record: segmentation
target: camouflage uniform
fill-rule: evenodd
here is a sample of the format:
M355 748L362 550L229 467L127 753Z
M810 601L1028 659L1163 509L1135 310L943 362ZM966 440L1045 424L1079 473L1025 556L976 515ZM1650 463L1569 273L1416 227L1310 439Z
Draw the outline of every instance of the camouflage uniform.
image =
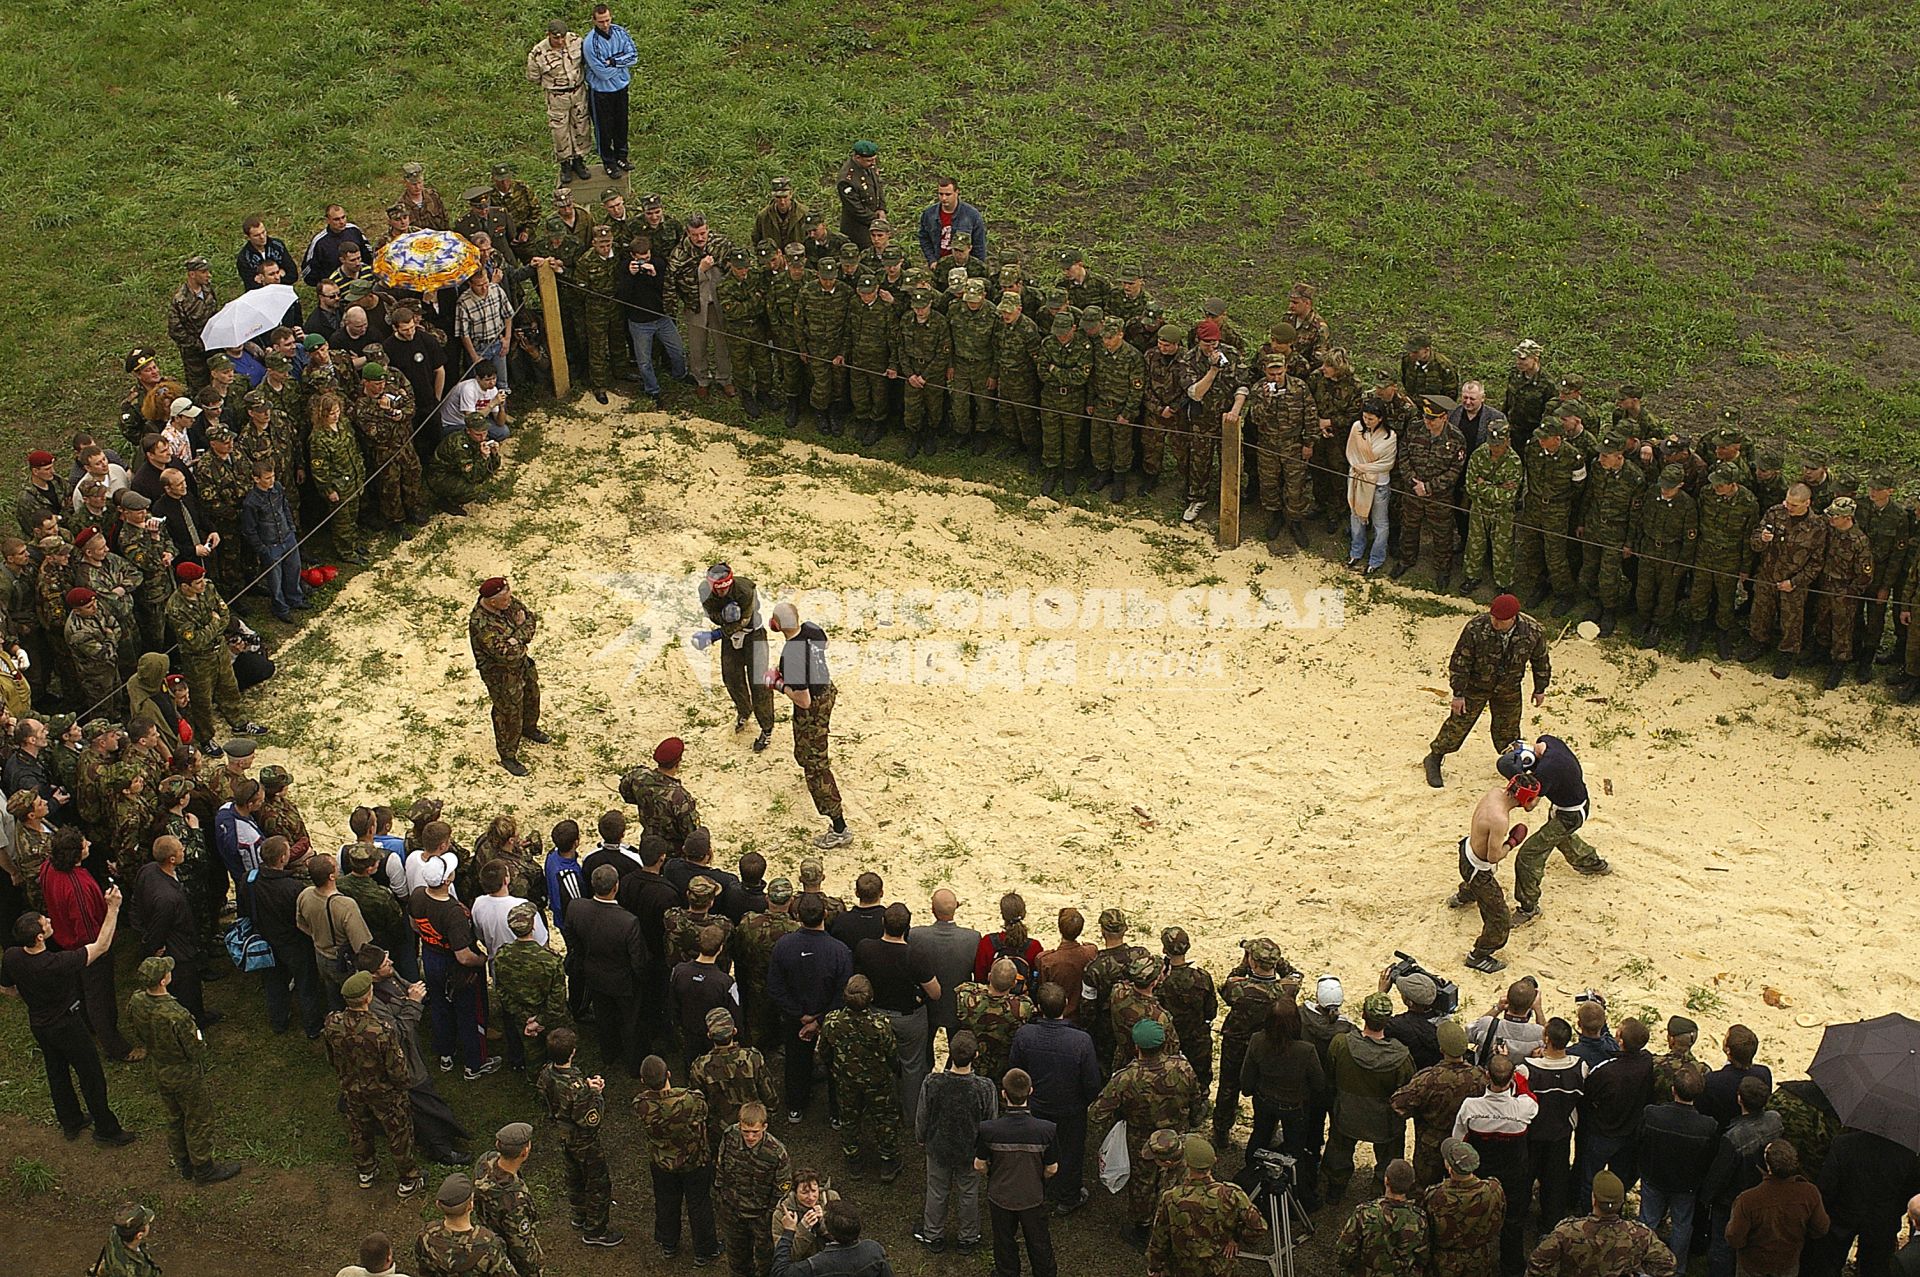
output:
M1541 439L1560 430L1557 421L1547 421L1520 449L1525 479L1519 516L1515 529L1516 584L1536 593L1536 580L1543 573L1551 589L1571 598L1575 588L1567 537L1582 481L1574 476L1585 471L1585 458L1579 449L1568 445L1564 439L1556 450L1548 452Z
M174 590L171 559L172 545L166 533L143 522L138 524L123 521L119 529L119 553L141 573L141 580L133 594L134 611L144 651L164 651L164 607Z
M523 1044L536 1063L544 1059L544 1033L557 1027L572 1027L563 958L530 938L503 945L494 955L494 1008L501 1018L503 1031ZM529 1038L524 1031L529 1019L538 1021L542 1031Z
M1241 1094L1239 1083L1246 1052L1254 1034L1265 1026L1275 1001L1292 996L1283 986L1279 976L1263 977L1243 969L1230 974L1221 989L1220 997L1227 1005L1227 1015L1222 1024L1220 1069L1212 1126L1214 1145L1225 1147L1239 1113Z
M117 714L122 702L119 663L123 635L120 624L102 597L95 606L95 616L90 618L75 612L67 615L64 632L66 644L77 676L79 699L83 704L108 706L108 712Z
M698 813L697 802L678 779L656 768L648 769L636 768L621 780L621 794L636 806L641 829L647 834L660 837L668 843L672 855L681 855L687 836L703 826Z
M1682 1052L1669 1052L1661 1055L1656 1060L1652 1076L1651 1104L1664 1104L1672 1101L1674 1093L1674 1083L1680 1071L1689 1065L1700 1070L1703 1076L1710 1071L1694 1057L1690 1049Z
M550 1119L563 1127L562 1149L573 1221L590 1233L606 1232L611 1201L611 1181L599 1136L603 1113L603 1094L591 1086L586 1075L574 1066L548 1063L538 1075L537 1088Z
M892 308L876 296L870 301L857 296L847 309L849 344L847 379L853 417L871 433L883 430L890 414L890 390L886 370L895 368L896 319Z
M830 291L818 280L808 280L800 294L799 313L801 344L812 380L810 404L817 413L827 414L846 396L847 376L845 366L834 366L832 359L849 355L850 311L854 290L837 282Z
M798 274L788 269L770 281L767 294L768 322L778 368L781 393L793 409L797 409L799 400L807 393L806 365L799 352L804 348L799 312L802 294L813 283L804 271Z
M1342 1273L1358 1277L1424 1277L1430 1270L1431 1247L1429 1221L1422 1209L1411 1201L1382 1198L1356 1206L1341 1230L1336 1247L1336 1265Z
M766 1277L772 1262L773 1242L767 1225L773 1208L792 1187L792 1164L785 1146L768 1131L755 1146L749 1147L736 1124L724 1132L715 1161L714 1193L732 1277Z
M155 997L142 988L130 995L120 1025L129 1044L146 1050L146 1066L167 1118L167 1137L170 1156L183 1171L213 1163L213 1103L205 1088L207 1056L204 1038L188 1010L169 994Z
M1783 1127L1783 1137L1793 1144L1800 1157L1801 1173L1817 1183L1833 1140L1842 1129L1838 1117L1815 1101L1817 1097L1803 1093L1815 1089L1815 1083L1809 1082L1788 1082L1773 1090L1766 1109L1780 1114Z
M189 389L196 389L209 383L208 353L201 341L201 334L206 324L221 310L221 302L212 284L208 284L204 292L196 293L184 282L174 293L167 307L166 324L169 337L180 351L184 378Z
M1491 734L1496 752L1518 737L1521 731L1521 678L1529 663L1532 668L1535 694L1544 693L1551 677L1551 659L1543 626L1523 610L1505 635L1494 630L1490 614L1482 613L1467 621L1448 664L1452 694L1465 700L1465 714L1450 714L1431 744L1431 752L1445 756L1459 748L1484 710L1491 708Z
M1466 441L1457 426L1445 424L1437 436L1423 422L1400 438L1396 459L1395 480L1400 506L1399 564L1407 569L1417 565L1422 547L1433 553L1437 559L1436 573L1442 577L1450 576L1456 524L1453 503L1455 490L1467 461ZM1414 481L1423 481L1428 493L1423 498L1414 492Z
M326 503L331 516L327 525L337 553L347 559L364 554L365 538L359 523L361 491L365 483L365 466L359 447L349 430L337 427L333 429L313 429L309 437L309 459L314 487L323 503L329 491L338 493L339 501Z
M500 469L501 459L498 453L485 447L485 440L477 443L465 428L451 433L438 444L434 453L434 466L427 476L427 486L445 505L453 506L482 501L489 495L489 485Z
M1319 419L1328 423L1330 434L1322 436L1316 432L1312 462L1312 481L1316 503L1338 533L1345 536L1349 517L1345 491L1348 468L1345 456L1346 426L1360 417L1365 391L1351 371L1334 379L1316 371L1309 383L1312 389ZM1295 350L1302 350L1306 329L1295 326L1301 341L1296 341Z
M919 316L917 296L914 309L902 317L895 335L895 363L902 381L917 375L926 383L920 387L903 385L903 426L910 436L919 435L924 443L940 425L953 355L951 334L945 318L929 309L924 320Z
M1749 649L1755 656L1770 643L1777 618L1781 632L1778 650L1784 655L1797 655L1801 650L1806 607L1809 595L1824 564L1829 527L1816 509L1799 518L1792 517L1783 503L1770 508L1748 542L1760 557L1754 576L1754 593L1749 622ZM1784 581L1792 581L1792 590L1783 593L1777 586ZM1762 541L1763 532L1772 534L1772 542Z
M441 1221L429 1225L417 1236L414 1248L414 1264L418 1277L514 1277L515 1270L510 1257L499 1236L487 1227L477 1224L464 1231L455 1231Z
M1012 444L1018 444L1030 453L1037 453L1042 444L1037 407L1040 385L1036 366L1044 350L1044 337L1032 320L1023 314L1010 317L996 312L996 321L992 333L992 372L1000 432Z
M799 924L787 911L748 913L731 935L733 965L745 1012L742 1026L744 1039L778 1043L774 1030L776 1014L766 992L772 947L780 937L798 928Z
M1613 1277L1617 1274L1640 1274L1644 1277L1673 1277L1676 1266L1673 1253L1652 1230L1632 1219L1594 1215L1562 1222L1537 1244L1528 1261L1527 1277Z
M536 667L527 650L538 626L538 616L516 599L504 612L496 612L477 600L469 616L469 639L476 665L489 694L496 748L502 760L516 757L522 735L539 727L540 691Z
M1134 945L1123 944L1109 949L1100 949L1083 970L1078 1013L1079 1022L1093 1037L1095 1056L1104 1077L1108 1075L1110 1061L1116 1055L1110 1015L1110 1000L1117 985L1125 980L1128 966L1137 958L1150 956L1145 949Z
M958 1028L973 1031L978 1039L979 1048L974 1067L976 1072L998 1083L1008 1066L1008 1060L1013 1034L1030 1016L1030 1003L1012 991L996 995L986 983L967 981L956 988L956 1020Z
M1175 1032L1169 1032L1168 1045L1178 1040L1183 1055L1194 1068L1204 1093L1210 1090L1213 1077L1213 1021L1218 1012L1219 1002L1211 974L1196 964L1189 962L1178 966L1169 966L1156 991L1157 1000L1170 1017Z
M829 1012L822 1022L816 1051L822 1064L837 1082L842 1150L850 1165L857 1165L862 1156L863 1128L868 1151L876 1152L883 1166L898 1163L901 1113L895 1083L897 1036L885 1014L871 1007L861 1010L844 1007Z
M419 453L412 444L414 405L412 390L404 377L389 376L379 398L364 390L352 403L350 414L354 429L368 441L371 463L379 472L377 480L380 514L391 524L424 517L423 476Z
M704 1096L711 1114L710 1139L716 1146L723 1128L737 1123L740 1106L751 1101L759 1101L771 1112L778 1110L778 1096L772 1073L760 1051L733 1041L718 1043L694 1061L688 1075L689 1087Z
M1857 524L1845 530L1829 527L1826 550L1817 586L1819 596L1816 611L1816 631L1836 664L1850 662L1854 655L1854 632L1861 605L1856 598L1870 594L1874 585L1874 552L1867 535Z
M1163 1049L1168 1056L1183 1054L1172 1018L1153 995L1130 981L1117 986L1109 1002L1109 1017L1112 1036L1116 1045L1111 1062L1111 1072L1118 1073L1133 1058L1135 1051L1131 1036L1134 1025L1144 1020L1151 1020L1161 1025L1166 1035Z
M1220 367L1204 399L1192 401L1190 392L1213 366L1197 343L1182 359L1183 392L1189 397L1188 443L1185 457L1186 499L1189 503L1203 502L1217 497L1216 471L1222 439L1222 418L1233 406L1237 393L1248 387L1249 375L1241 361L1239 350L1223 341L1216 348L1216 356L1225 354L1227 362Z
M1173 354L1162 354L1156 337L1143 354L1144 378L1142 426L1140 441L1141 468L1150 485L1155 485L1164 468L1167 451L1171 446L1178 466L1187 454L1187 399L1182 369L1183 353L1177 349Z
M1451 1136L1453 1124L1464 1099L1485 1094L1489 1078L1483 1069L1464 1060L1445 1060L1422 1070L1390 1097L1393 1109L1414 1122L1414 1144L1412 1162L1419 1188L1438 1184L1447 1176L1439 1153L1442 1142Z
M474 1188L473 1221L495 1234L517 1277L540 1277L543 1270L544 1256L536 1231L539 1215L532 1193L519 1173L499 1167L500 1152L488 1149L475 1161L471 1176Z
M965 439L976 433L984 437L991 432L994 418L988 383L994 378L994 340L1000 323L993 306L985 302L985 290L979 290L980 303L976 306L972 303L973 291L969 289L946 313L951 336L953 378L949 384L951 421L955 437Z
M1264 1217L1245 1192L1234 1184L1217 1182L1204 1172L1197 1172L1161 1194L1154 1209L1147 1253L1147 1269L1158 1277L1230 1277L1239 1270L1233 1248L1263 1245L1271 1232Z
M1499 1180L1474 1177L1464 1182L1448 1178L1427 1189L1421 1203L1430 1223L1432 1246L1429 1277L1493 1277L1498 1263L1499 1242L1507 1205L1503 1184Z
M1873 600L1858 605L1861 615L1858 659L1863 676L1881 647L1893 592L1899 587L1901 574L1914 541L1914 519L1912 513L1891 497L1885 507L1877 507L1868 497L1858 503L1858 525L1864 532L1871 548L1872 576L1870 588L1865 591Z
M1129 1160L1133 1170L1127 1182L1127 1209L1130 1222L1139 1228L1150 1224L1161 1189L1168 1187L1145 1154L1147 1139L1157 1130L1194 1131L1205 1121L1206 1096L1191 1066L1180 1056L1157 1053L1133 1060L1110 1079L1088 1110L1089 1140L1097 1143L1116 1119L1126 1122Z
M1081 441L1085 432L1086 388L1091 375L1093 358L1091 344L1076 326L1063 344L1058 335L1044 335L1033 358L1040 385L1041 467L1062 472L1077 468L1081 462Z
M1696 569L1689 598L1688 617L1695 623L1704 622L1711 613L1717 630L1729 634L1736 625L1735 608L1739 578L1750 574L1754 558L1750 543L1759 521L1758 501L1746 486L1736 486L1732 494L1724 498L1709 488L1702 491L1697 502L1698 532L1695 555Z
M370 1174L376 1165L373 1135L376 1128L386 1134L401 1181L416 1179L420 1173L414 1152L413 1120L409 1097L410 1073L398 1029L368 1009L331 1012L324 1024L320 1039L338 1079L351 1156L359 1173Z
M1693 499L1681 490L1669 498L1658 487L1648 491L1635 518L1634 551L1639 557L1636 602L1642 624L1654 638L1672 619L1682 581L1691 566L1698 537L1697 511Z
M1599 463L1590 469L1577 530L1585 540L1595 543L1584 547L1579 589L1584 596L1597 598L1603 609L1610 612L1619 610L1627 596L1626 557L1621 551L1629 545L1635 513L1647 488L1647 475L1637 461L1626 457L1617 469Z
M1452 359L1434 350L1426 363L1417 362L1411 353L1402 355L1399 366L1399 384L1416 403L1425 395L1436 394L1458 401L1460 393L1461 377Z
M624 329L623 317L614 293L618 273L626 264L620 253L611 251L604 255L590 245L569 263L575 284L580 291L586 350L586 368L589 389L604 392L610 383L615 340L625 345L623 330L616 335L616 327ZM667 260L657 242L652 245L652 262L663 265Z
M1138 351L1124 340L1111 349L1104 338L1093 340L1091 347L1092 363L1088 385L1088 406L1090 430L1089 454L1096 473L1113 476L1123 482L1133 463L1133 436L1141 416L1145 386L1145 359ZM1110 322L1107 335L1120 336L1120 331ZM1115 500L1125 493L1116 489Z
M201 500L223 541L215 560L216 575L223 592L230 593L246 584L249 559L240 531L239 512L240 502L252 485L252 480L237 449L231 449L224 459L210 448L193 459L192 472Z
M711 1206L711 1143L709 1137L709 1105L700 1093L685 1088L670 1086L640 1091L632 1103L644 1133L655 1190L655 1242L670 1251L680 1244L680 1203L688 1203L696 1257L704 1259L718 1251Z
M1557 398L1557 390L1552 380L1542 372L1522 373L1517 369L1510 375L1502 404L1502 411L1510 423L1516 446L1526 442L1540 424L1547 407Z
M718 927L723 933L723 946L718 962L724 967L728 961L724 940L735 929L732 921L724 915L705 910L697 911L684 907L675 907L667 910L663 916L663 929L669 969L683 962L693 961L699 955L698 942L700 932L709 926ZM712 879L695 879L710 882Z
M768 345L770 337L766 292L756 272L749 270L743 276L730 267L720 281L717 292L717 304L724 323L736 376L746 373L743 393L754 399L771 399L774 393L772 360ZM736 259L744 267L744 259Z

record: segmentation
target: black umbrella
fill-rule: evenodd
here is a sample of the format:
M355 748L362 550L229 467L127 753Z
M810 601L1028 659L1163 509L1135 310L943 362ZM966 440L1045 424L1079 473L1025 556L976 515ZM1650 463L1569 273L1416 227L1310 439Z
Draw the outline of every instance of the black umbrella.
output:
M1920 1152L1920 1022L1899 1014L1889 1014L1870 1020L1828 1027L1808 1073L1822 1089L1843 1124L1877 1134Z

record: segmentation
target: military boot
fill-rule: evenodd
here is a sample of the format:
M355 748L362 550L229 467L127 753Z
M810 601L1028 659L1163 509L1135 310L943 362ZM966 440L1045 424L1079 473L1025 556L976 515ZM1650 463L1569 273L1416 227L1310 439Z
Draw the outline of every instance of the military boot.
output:
M1114 474L1112 478L1109 494L1110 501L1115 504L1122 502L1127 497L1127 480L1125 474Z
M1081 473L1079 469L1063 469L1062 496L1070 498L1079 487L1081 482Z
M1283 513L1277 512L1270 517L1261 538L1270 542L1276 541L1288 525Z
M1653 649L1658 647L1660 626L1655 622L1649 619L1643 626L1638 637L1638 645L1643 649Z
M1296 546L1300 549L1309 549L1310 535L1305 521L1300 518L1289 521L1288 530Z
M1470 597L1476 592L1480 584L1479 580L1469 574L1461 580L1460 591L1463 595Z
M1442 756L1437 753L1430 752L1423 761L1427 783L1434 788L1444 788L1444 781L1442 773Z
M1756 660L1767 651L1767 646L1755 640L1749 638L1739 651L1737 659L1743 662L1751 662Z
M1790 677L1796 658L1795 654L1781 652L1777 656L1773 670L1773 677L1778 680L1785 680Z
M1704 623L1699 621L1689 622L1683 653L1684 657L1690 659L1698 656L1703 644L1704 634Z
M1599 637L1610 637L1615 631L1617 627L1617 612L1615 608L1603 606L1598 617Z
M739 394L744 414L750 420L758 420L761 415L760 407L753 390L741 388Z
M972 444L972 454L977 457L986 455L991 447L991 439L985 432L976 432L973 437Z
M908 437L905 450L905 459L913 459L921 453L923 446L921 432L911 432Z
M1143 497L1151 495L1157 487L1160 479L1159 473L1143 475L1138 488L1138 495Z
M1861 655L1854 661L1854 671L1858 681L1864 684L1872 681L1874 659L1873 654L1869 652Z
M1026 468L1029 476L1035 476L1039 474L1041 469L1041 448L1036 445L1025 449L1026 455Z
M1450 566L1441 568L1436 575L1435 584L1435 592L1446 593L1451 579L1452 571Z
M1733 659L1733 632L1729 629L1721 629L1716 631L1716 650L1718 658L1724 661Z
M783 422L785 428L791 430L797 427L799 419L801 400L797 397L790 396L786 398Z
M1053 497L1061 483L1061 471L1056 468L1050 468L1046 471L1040 487L1040 495L1044 497Z
M1827 662L1824 690L1831 691L1839 688L1844 678L1846 669L1846 663L1837 659L1832 659Z
M924 433L923 451L927 456L937 455L941 450L941 435L937 429L930 429Z

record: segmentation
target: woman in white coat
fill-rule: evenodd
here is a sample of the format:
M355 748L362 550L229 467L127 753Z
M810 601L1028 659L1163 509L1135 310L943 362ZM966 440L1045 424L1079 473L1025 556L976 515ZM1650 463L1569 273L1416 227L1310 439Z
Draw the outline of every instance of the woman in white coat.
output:
M1360 418L1351 424L1346 446L1349 474L1347 489L1350 531L1349 569L1359 568L1365 560L1364 574L1371 575L1383 566L1389 547L1389 484L1397 451L1397 439L1385 419L1386 405L1375 396L1364 399ZM1367 539L1369 527L1373 534L1370 554Z

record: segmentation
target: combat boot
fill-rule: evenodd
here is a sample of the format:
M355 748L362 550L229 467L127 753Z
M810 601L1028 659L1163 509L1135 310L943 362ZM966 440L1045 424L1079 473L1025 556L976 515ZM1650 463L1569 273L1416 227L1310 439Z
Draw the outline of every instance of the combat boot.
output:
M905 458L910 460L918 456L922 449L922 441L919 432L912 432L908 438L905 450Z
M1844 661L1833 659L1827 662L1827 668L1824 685L1825 690L1830 691L1838 689L1844 679L1846 666Z
M991 439L985 432L977 432L973 437L972 448L973 455L977 457L986 455L991 447Z
M1754 662L1768 650L1766 645L1749 638L1739 651L1737 659L1743 662Z
M1872 681L1874 659L1872 653L1867 653L1858 657L1854 663L1855 674L1858 681L1864 684Z
M1390 580L1398 580L1408 572L1413 566L1413 562L1404 558L1397 560L1389 575Z
M1451 579L1452 571L1451 567L1442 567L1437 573L1434 587L1436 592L1443 593L1447 591Z
M1895 695L1899 704L1910 704L1920 695L1920 677L1907 682Z
M1617 612L1615 608L1603 606L1598 617L1599 636L1605 638L1613 635L1617 627Z
M1690 659L1699 655L1702 646L1704 635L1704 623L1699 621L1689 622L1683 653L1684 657Z
M758 420L761 415L759 404L753 391L743 388L739 392L743 411L748 420Z
M1127 497L1127 481L1124 474L1115 474L1112 478L1109 494L1110 501L1115 504L1122 502Z
M1079 469L1063 470L1062 496L1069 497L1078 489L1081 481L1081 475Z
M1719 629L1716 634L1716 650L1718 658L1724 661L1732 659L1733 651L1733 632L1729 629Z
M1036 445L1026 448L1026 469L1030 477L1040 474L1042 453L1040 446Z
M1777 657L1773 671L1773 677L1778 680L1785 680L1789 678L1796 659L1796 654L1782 652Z
M1046 471L1040 487L1040 495L1044 497L1053 497L1061 482L1060 470L1050 468Z
M1471 597L1478 590L1480 583L1478 579L1470 575L1463 578L1460 584L1460 592L1465 596Z
M788 430L794 429L798 426L801 399L791 396L786 399L783 423Z
M1271 542L1276 541L1288 525L1283 513L1277 512L1270 517L1263 534L1262 539Z
M1584 601L1576 590L1565 594L1556 611L1558 616L1567 617L1583 609Z
M843 431L843 417L838 409L830 406L825 413L825 423L823 430L828 436L839 437Z
M1151 495L1156 489L1160 478L1159 473L1143 475L1138 490L1138 495L1143 497Z
M937 455L941 450L940 433L936 430L930 429L924 433L923 451L927 456Z
M1424 758L1424 766L1427 783L1434 788L1444 788L1444 781L1442 773L1442 756L1437 753L1431 752Z
M1650 619L1644 625L1639 635L1639 646L1643 649L1652 649L1657 648L1659 640L1659 625Z

